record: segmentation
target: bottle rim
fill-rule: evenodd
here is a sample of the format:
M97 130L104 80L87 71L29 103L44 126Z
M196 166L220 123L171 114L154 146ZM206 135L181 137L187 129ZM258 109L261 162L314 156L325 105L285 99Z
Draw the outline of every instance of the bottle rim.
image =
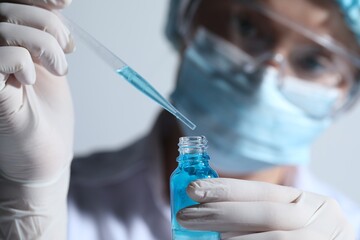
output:
M184 146L201 146L199 145L207 146L208 141L207 140L205 136L184 136L179 138L179 143L178 145L179 147Z
M179 148L180 149L178 149L180 153L196 153L205 152L208 146L208 142L205 136L185 136L179 138L179 145L178 143Z

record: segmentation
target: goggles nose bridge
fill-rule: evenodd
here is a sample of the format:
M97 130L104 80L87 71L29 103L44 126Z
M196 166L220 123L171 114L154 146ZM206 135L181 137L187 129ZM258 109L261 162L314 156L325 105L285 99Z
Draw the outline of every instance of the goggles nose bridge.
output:
M274 53L276 54L272 54L271 57L266 60L266 65L271 66L278 70L280 71L278 72L282 72L283 68L284 68L285 58L282 54L278 53Z
M247 65L245 69L246 70L249 72L256 69L270 66L275 68L276 69L280 72L281 72L284 70L285 62L285 58L282 54L276 53L277 54L271 53L267 53L260 56L256 57L252 63Z

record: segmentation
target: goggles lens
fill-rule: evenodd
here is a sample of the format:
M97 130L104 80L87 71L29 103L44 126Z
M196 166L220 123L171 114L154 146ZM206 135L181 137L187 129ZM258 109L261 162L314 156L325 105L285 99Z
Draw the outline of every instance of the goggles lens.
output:
M333 108L327 111L323 110L319 117L335 113L349 105L355 100L358 92L358 85L359 60L356 56L348 55L346 50L326 36L313 33L291 21L280 16L263 6L250 1L228 0L209 0L203 1L199 0L192 8L192 18L186 17L187 22L183 22L182 29L185 38L188 43L193 42L195 34L201 29L205 29L210 34L202 34L205 41L201 41L203 45L208 45L203 53L208 55L208 59L213 62L214 69L221 68L223 73L240 69L262 68L268 65L275 65L280 73L279 88L289 100L309 113L306 106L311 105L308 100L315 101L320 98L311 97L307 94L299 94L291 91L295 85L293 79L296 83L302 82L307 90L315 88L314 94L324 96L329 92L334 98ZM301 99L306 99L306 104L302 103Z

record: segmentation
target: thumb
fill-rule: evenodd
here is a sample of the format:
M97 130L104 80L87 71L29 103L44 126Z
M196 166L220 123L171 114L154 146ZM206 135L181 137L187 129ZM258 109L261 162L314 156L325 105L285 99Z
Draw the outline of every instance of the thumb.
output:
M11 46L7 46L5 47L0 47L0 78L2 85L6 81L10 74L14 74L16 79L23 84L27 85L34 84L36 79L36 74L34 64L32 60L31 56L27 49L21 47Z

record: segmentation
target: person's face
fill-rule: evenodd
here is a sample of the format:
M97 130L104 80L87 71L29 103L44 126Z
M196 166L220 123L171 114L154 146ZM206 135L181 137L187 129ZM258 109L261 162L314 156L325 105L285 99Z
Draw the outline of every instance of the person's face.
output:
M217 150L225 170L231 172L235 170L237 162L241 160L238 171L244 173L246 168L258 170L264 166L257 167L255 162L247 159L255 159L270 165L274 163L296 165L308 160L304 149L311 144L321 131L327 127L330 118L350 102L349 91L356 84L348 79L355 79L356 67L351 67L352 60L345 51L345 56L328 46L331 45L343 50L342 45L350 52L358 52L358 46L355 38L347 28L337 5L332 5L330 0L250 0L202 0L186 13L181 30L188 30L184 34L184 44L182 64L179 69L178 84L174 95L174 102L183 108L189 116L197 120L198 126L197 133L207 134ZM303 155L298 159L299 163L289 162L292 157L283 157L293 151L295 156Z
M348 60L336 55L332 53L302 34L293 30L287 26L284 26L264 15L243 4L239 4L232 0L204 0L200 4L194 18L191 33L194 34L199 26L204 27L239 47L252 56L257 57L269 52L275 55L279 54L286 59L289 64L282 71L289 75L304 79L309 79L320 82L328 83L336 82L336 87L345 91L350 87L347 83L343 76L339 77L337 71L351 72L354 76L358 70L350 65ZM348 49L354 52L359 52L358 44L354 36L348 29L345 22L336 5L327 0L293 0L289 1L279 0L259 0L258 3L263 5L273 12L290 20L320 36L330 36ZM340 68L335 72L329 72L336 68ZM343 63L339 67L337 63Z

